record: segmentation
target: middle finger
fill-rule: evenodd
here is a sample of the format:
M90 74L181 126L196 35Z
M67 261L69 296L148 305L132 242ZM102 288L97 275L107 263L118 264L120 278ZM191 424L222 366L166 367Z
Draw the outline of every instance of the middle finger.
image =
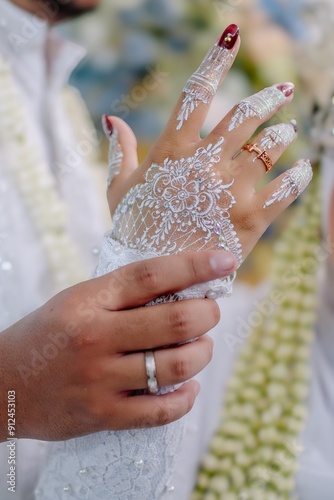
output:
M218 322L220 318L220 313L218 305L214 300L206 299L193 299L158 305L113 313L114 322L110 323L110 314L106 311L100 327L107 332L112 328L113 337L110 352L119 354L158 348L183 342L200 336L212 329ZM157 328L157 325L164 325L164 327Z
M245 143L254 133L259 126L268 120L280 109L289 103L293 100L294 86L292 83L285 83L276 85L264 89L242 101L233 108L221 121L209 135L206 139L209 142L216 142L221 135L225 138L224 147L224 155L231 158L239 148L240 149Z

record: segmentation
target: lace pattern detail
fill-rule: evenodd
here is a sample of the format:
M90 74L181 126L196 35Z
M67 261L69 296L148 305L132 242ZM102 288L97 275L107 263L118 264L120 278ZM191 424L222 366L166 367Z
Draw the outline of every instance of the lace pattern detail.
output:
M186 417L167 426L148 429L125 431L103 432L67 441L51 444L46 466L41 476L35 495L36 500L118 500L161 499L170 498L170 490L172 486L172 480L181 445L185 424Z
M128 248L136 249L140 252L157 252L161 255L175 254L184 251L210 249L218 247L215 236L217 224L221 229L229 250L234 253L240 266L242 259L241 246L230 219L230 210L236 201L230 189L235 179L225 181L218 179L212 167L221 160L219 156L224 139L222 136L215 145L209 144L206 148L200 147L192 157L175 160L168 158L160 165L153 163L145 175L145 182L131 188L116 209L112 237Z

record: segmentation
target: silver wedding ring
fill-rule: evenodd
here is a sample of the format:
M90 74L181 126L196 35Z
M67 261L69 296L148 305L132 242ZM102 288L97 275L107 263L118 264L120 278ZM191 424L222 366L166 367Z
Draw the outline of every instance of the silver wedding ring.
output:
M148 391L151 394L157 394L158 390L158 385L156 375L156 367L154 355L153 351L147 351L144 353L145 357L145 365L147 377L147 381Z

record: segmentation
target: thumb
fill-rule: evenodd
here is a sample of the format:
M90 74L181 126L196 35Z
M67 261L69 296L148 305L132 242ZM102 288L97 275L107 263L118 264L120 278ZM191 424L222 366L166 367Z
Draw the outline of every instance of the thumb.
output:
M109 141L108 170L107 191L107 195L111 212L115 209L119 201L117 194L122 191L120 188L122 183L138 168L137 145L136 138L131 128L119 117L103 115L102 122L104 131Z

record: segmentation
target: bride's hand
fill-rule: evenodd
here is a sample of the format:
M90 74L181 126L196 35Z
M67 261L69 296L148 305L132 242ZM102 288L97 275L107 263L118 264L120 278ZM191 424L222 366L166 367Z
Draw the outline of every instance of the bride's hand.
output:
M200 132L215 93L234 61L240 44L237 25L230 25L210 50L198 69L189 79L165 129L153 146L146 160L137 168L135 137L121 119L104 117L105 130L111 141L109 190L108 197L113 220L113 237L126 246L138 250L143 253L152 251L162 254L167 254L221 247L234 252L240 265L269 225L305 188L312 178L312 170L308 160L300 160L292 168L258 191L254 188L264 174L271 168L297 135L297 127L294 121L265 128L248 143L250 138L261 125L292 100L295 87L290 83L276 84L238 103L204 139L200 138ZM115 126L111 134L111 122Z

